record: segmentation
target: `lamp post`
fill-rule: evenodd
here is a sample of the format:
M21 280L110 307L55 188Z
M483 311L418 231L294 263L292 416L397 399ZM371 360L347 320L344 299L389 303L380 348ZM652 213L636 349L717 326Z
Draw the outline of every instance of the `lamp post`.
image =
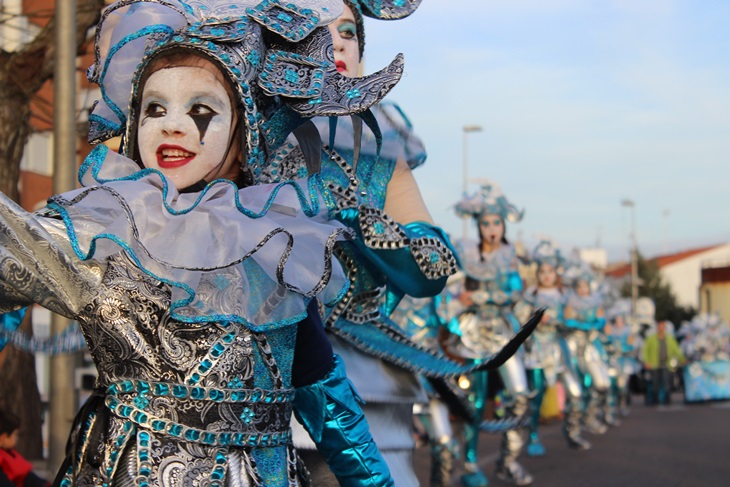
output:
M472 124L463 126L462 130L463 132L463 193L466 197L468 189L468 134L483 131L481 126ZM462 238L466 238L468 230L468 220L463 218Z
M635 210L636 206L633 200L626 198L621 201L621 206L631 208L631 251L630 255L631 269L631 291L632 313L632 326L637 326L637 309L636 311L638 296L638 256L636 232L636 214Z
M75 187L77 126L76 119L76 47L75 32L76 0L65 0L55 2L56 38L54 84L54 148L53 193L57 194L71 190ZM49 468L54 471L59 468L65 456L66 441L77 409L73 386L75 356L61 356L50 358L49 453ZM59 315L53 314L51 320L51 330L54 335L61 333L69 324L69 320Z

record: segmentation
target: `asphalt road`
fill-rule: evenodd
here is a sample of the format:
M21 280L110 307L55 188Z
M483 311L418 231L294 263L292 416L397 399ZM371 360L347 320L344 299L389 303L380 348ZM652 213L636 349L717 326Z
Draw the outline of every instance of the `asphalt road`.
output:
M535 478L534 486L577 487L730 487L730 402L683 405L681 396L675 395L673 405L648 407L643 405L641 396L636 396L629 416L622 419L622 424L599 436L587 436L593 447L588 451L572 451L567 448L558 423L541 426L541 436L548 453L544 458L525 458L522 462ZM481 458L479 462L493 487L508 485L493 476L494 467L500 441L499 437L483 434L480 443ZM419 448L416 453L415 463L422 487L428 487L430 460L427 448ZM452 479L451 485L460 486L458 470Z

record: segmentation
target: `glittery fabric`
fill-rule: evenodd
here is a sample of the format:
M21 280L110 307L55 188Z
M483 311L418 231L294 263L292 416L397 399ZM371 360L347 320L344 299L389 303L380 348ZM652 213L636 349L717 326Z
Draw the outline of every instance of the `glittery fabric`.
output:
M564 326L563 311L568 296L556 288L544 289L532 287L527 289L523 295L525 303L533 309L544 307L546 315L549 319L538 327L525 344L524 360L526 369L545 369L544 374L549 385L554 383L556 375L564 369L565 360L560 343L561 338L558 331Z
M48 209L33 216L0 195L0 295L3 312L34 302L78 322L99 373L94 398L74 432L78 445L62 485L188 485L221 486L240 481L243 485L298 486L295 456L291 443L291 370L296 327L313 295L336 301L346 287L345 277L329 257L342 226L331 222L318 180L237 189L228 181L213 182L199 194L180 195L158 171L140 170L133 162L99 147L81 169L82 189L54 197ZM288 237L267 249L279 233ZM235 457L238 467L229 470L229 459ZM330 299L326 289L336 280Z
M477 243L468 241L457 244L456 248L459 261L468 280L475 288L470 290L474 291L473 298L476 304L467 309L458 319L459 325L460 340L454 347L453 352L465 354L466 358L477 358L495 353L505 345L514 333L516 320L512 310L513 305L521 298L522 285L517 270L517 260L514 247L504 243L494 252L480 254Z

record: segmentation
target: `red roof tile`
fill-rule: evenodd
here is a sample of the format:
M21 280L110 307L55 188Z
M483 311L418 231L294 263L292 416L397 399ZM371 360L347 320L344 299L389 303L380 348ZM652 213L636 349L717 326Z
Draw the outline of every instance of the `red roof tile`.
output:
M660 269L673 263L686 259L693 256L713 249L721 245L712 245L699 248L691 249L677 253L658 256L648 260L649 261L658 263ZM616 266L615 268L608 270L605 274L607 277L620 278L630 274L631 270L630 262Z

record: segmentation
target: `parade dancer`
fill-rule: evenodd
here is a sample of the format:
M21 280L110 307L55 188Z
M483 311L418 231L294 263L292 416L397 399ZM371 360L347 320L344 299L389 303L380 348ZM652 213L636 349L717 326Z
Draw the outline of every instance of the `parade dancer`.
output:
M331 254L349 231L331 219L350 202L339 197L353 189L317 175L280 184L249 185L272 162L269 158L293 128L312 115L344 115L369 108L399 79L399 60L387 71L363 79L343 78L326 56L331 40L325 25L341 13L341 3L334 0L309 1L123 0L105 9L96 32L96 59L88 78L101 86L102 97L89 117L92 143L123 135L121 154L98 144L78 172L83 188L50 198L47 208L32 215L0 195L0 291L3 313L36 303L79 323L98 371L96 388L76 419L69 454L55 485L113 485L299 486L305 474L298 466L289 428L292 407L314 427L312 431L344 486L393 485L388 469L377 451L339 359L332 354L313 302L333 303L350 289L344 272Z
M423 377L421 382L428 395L414 409L417 417L423 426L431 455L431 466L429 483L431 487L448 487L460 451L459 444L453 433L450 418L452 414L450 407L454 410L453 415L470 417L474 413L466 406L467 398L460 391L455 383L445 381L438 383L438 390L434 384ZM445 327L450 297L449 293L445 291L432 298L413 298L406 295L391 316L394 322L417 344L436 350L441 348L440 342Z
M466 278L458 299L465 309L457 318L459 325L455 341L449 352L471 360L492 354L503 346L514 332L518 322L513 313L513 306L521 297L523 286L518 270L518 262L514 247L505 238L506 221L517 222L521 220L523 213L508 201L497 184L487 180L476 194L464 197L454 208L461 218L473 218L478 228L479 242L461 242L457 249L460 263ZM465 473L461 478L462 484L468 487L485 486L489 482L477 464L478 458L477 447L481 420L487 400L487 373L477 372L471 376L473 403L476 413L475 419L465 425ZM525 445L524 427L509 429L503 435L501 448L495 475L505 481L518 485L529 485L534 479L517 460ZM512 417L527 416L529 409L529 387L521 356L514 356L498 369L506 391L507 414Z
M623 298L613 304L607 313L609 321L607 328L607 336L608 342L606 347L610 357L610 365L615 372L611 375L611 382L610 405L613 415L627 416L629 412L630 397L629 382L631 375L638 373L640 368L636 359L636 333L631 326L631 300Z
M606 322L602 305L602 296L590 287L597 284L594 272L584 262L572 262L566 272L566 277L572 284L572 291L569 296L564 312L566 330L565 340L574 368L587 388L584 392L583 428L592 434L604 434L607 429L606 421L611 422L611 418L604 417L603 410L610 387L610 380L608 368L601 355L601 350L597 345L597 340L602 332Z
M266 182L286 179L306 171L308 167L319 167L323 177L332 177L344 184L352 182L356 189L349 194L353 206L338 217L356 232L356 239L340 247L337 254L351 281L350 291L335 304L323 303L323 316L334 347L347 366L348 374L365 403L363 408L373 435L399 487L418 486L412 462L414 447L412 416L413 404L425 397L417 376L450 377L477 367L491 367L502 363L522 338L511 344L500 357L467 366L451 361L437 351L418 345L403 335L388 317L404 294L420 297L434 296L440 292L448 276L457 269L448 236L434 225L410 169L423 162L425 153L403 112L393 105L381 104L373 109L371 118L363 115L364 126L358 118L343 117L315 120L314 125L302 128L275 154L276 165L257 176L257 181ZM354 76L359 70L364 46L363 15L384 19L404 17L417 8L418 2L380 1L346 1L345 13L331 26L334 63L344 76ZM337 485L304 435L296 435L295 439L317 486ZM298 136L315 127L320 134L322 145L301 144ZM349 170L349 177L340 176L343 165Z
M536 265L536 285L525 290L523 303L532 308L545 307L546 311L538 328L525 343L525 360L530 388L535 394L532 403L529 440L526 453L531 456L541 456L546 453L538 433L540 409L546 389L559 381L565 390L566 400L564 413L563 432L569 447L581 450L590 448L590 443L582 437L581 426L582 402L582 387L572 367L568 362L569 358L563 338L560 333L564 326L563 312L568 296L562 286L560 275L565 269L565 260L550 241L542 241L533 251L532 260Z

